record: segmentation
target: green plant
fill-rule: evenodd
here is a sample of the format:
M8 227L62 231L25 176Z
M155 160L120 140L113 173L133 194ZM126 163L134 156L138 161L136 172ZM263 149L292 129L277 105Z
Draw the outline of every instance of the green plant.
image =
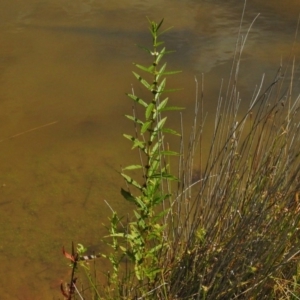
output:
M115 232L115 222L113 222L110 236L114 239L113 247L121 250L122 256L126 256L134 265L134 273L137 280L141 283L147 283L147 288L155 282L157 285L157 279L163 271L161 267L160 257L164 256L169 246L165 231L167 226L163 217L168 213L170 209L166 203L171 196L169 189L171 181L178 180L169 171L168 156L179 154L166 148L164 138L166 133L180 135L175 131L164 126L168 117L161 115L166 111L181 110L179 107L168 106L168 97L161 99L166 91L166 75L178 73L178 71L166 71L166 63L160 63L164 56L169 53L158 38L163 32L159 33L163 20L159 24L150 21L150 30L153 40L152 49L140 47L153 57L152 64L148 67L138 64L134 65L139 69L151 77L148 80L133 71L134 76L148 92L151 97L148 101L131 93L126 95L139 107L134 110L134 114L125 116L134 123L135 136L124 133L124 137L132 142L132 149L138 148L140 157L140 164L128 166L122 169L121 175L126 181L127 189L121 189L121 193L125 199L135 205L134 219L128 223L125 232ZM125 172L134 170L141 170L144 182L139 182ZM117 245L115 238L123 238L124 245ZM114 267L118 264L113 260ZM118 267L113 269L118 272ZM138 116L138 110L142 117Z
M207 156L203 155L205 125L204 110L204 94L202 89L200 99L196 98L194 122L187 151L182 136L179 154L169 150L165 140L165 133L179 135L176 131L165 127L166 117L162 115L165 111L182 109L177 107L168 106L168 98L161 99L166 90L166 76L177 72L166 72L166 64L161 64L162 59L167 52L159 40L161 23L150 22L153 41L153 50L142 47L154 60L149 67L135 64L150 80L133 72L135 77L152 97L147 101L132 93L127 95L135 104L132 116L126 117L134 123L135 135L124 135L139 152L140 163L123 168L121 174L127 185L127 189L121 189L121 193L125 199L134 205L133 216L128 217L125 224L114 210L110 222L108 239L112 252L101 255L111 261L112 271L109 275L107 288L97 293L96 299L287 299L298 294L300 250L299 230L300 226L300 154L299 119L300 97L292 98L292 84L288 83L285 91L285 77L288 73L288 67L283 73L281 67L274 80L263 92L263 81L255 92L246 109L240 108L241 100L238 91L238 72L245 40L239 36L228 86L224 92L221 88L214 120L209 145L210 149ZM170 173L170 156L178 156L179 171L177 178ZM199 149L199 166L195 168L195 152ZM141 183L137 178L136 171L141 171L143 178ZM97 287L93 282L92 289L97 291Z

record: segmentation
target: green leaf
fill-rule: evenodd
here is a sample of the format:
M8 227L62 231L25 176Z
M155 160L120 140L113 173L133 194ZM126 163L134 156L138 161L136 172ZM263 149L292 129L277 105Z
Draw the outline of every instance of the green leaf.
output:
M124 233L114 233L112 234L108 235L110 236L104 236L107 237L123 237L127 235Z
M153 131L150 137L150 141L153 142L157 136L158 134L158 132L157 131Z
M143 121L140 120L130 115L126 115L124 116L136 123L141 125L142 126L144 124Z
M122 171L127 170L131 170L140 169L143 167L140 165L132 165L128 166L124 168L122 168Z
M131 141L134 141L135 137L132 136L127 134L123 134L124 137Z
M153 74L154 68L154 66L152 65L149 67L145 67L141 65L137 64L134 63L135 66L140 69L151 74Z
M158 244L160 245L157 245L151 249L149 250L148 251L146 258L149 254L149 256L153 256L150 254L155 254L162 248L162 244Z
M157 222L170 211L170 209L166 209L160 212L156 215L153 218L153 222ZM167 194L162 196L164 199L165 200L170 197L171 197L171 194Z
M137 224L140 231L141 228L144 229L147 227L147 223L145 218L139 218Z
M139 220L141 217L141 215L135 210L133 211L137 220Z
M135 274L138 280L142 280L142 277L140 269L137 265L138 261L139 262L135 257L135 260L134 260L136 264L135 265L134 270L135 268Z
M121 193L124 198L129 201L135 203L135 198L131 193L127 191L122 188L121 189Z
M150 162L150 167L147 172L147 176L150 177L151 177L153 173L157 171L159 166L160 166L160 160L157 158L153 159L153 157Z
M170 51L164 51L164 55L165 54L175 53L177 51L173 50L168 50Z
M152 143L157 136L158 134L158 132L160 132L165 123L167 119L167 117L165 117L158 122L153 130L153 131L150 137L150 140Z
M137 46L150 54L152 53L150 49L143 46L137 44Z
M160 112L166 105L169 99L167 98L169 97L165 98L165 99L161 101L157 107L157 111Z
M134 72L133 71L134 76L149 90L151 90L151 85L144 79L138 74Z
M150 103L147 108L145 114L146 119L148 120L152 112L155 107L155 104L154 103Z
M168 71L161 74L164 75L172 75L177 74L183 72L181 71Z
M141 141L137 139L136 138L133 142L132 150L133 149L135 149L137 147L144 151L145 151L146 147L145 149L145 142Z
M125 179L127 183L134 186L140 190L142 190L142 188L140 184L139 184L133 179L129 176L123 173L121 173L121 176Z
M173 26L172 26L170 27L169 27L163 31L158 34L159 37L161 35L173 28Z
M161 111L174 111L182 110L186 109L183 107L169 106L168 107L162 108Z
M156 80L159 81L161 76L164 74L165 73L163 73L166 67L167 63L165 63L157 73L157 75L156 73L157 77Z
M160 42L155 42L157 43L153 46L157 47L165 43L162 41Z
M123 253L127 253L127 249L124 247L120 245L120 248Z
M141 134L145 133L152 123L152 120L150 121L145 122L141 129Z
M151 34L154 40L156 37L156 32L153 32L153 28L151 29L149 28Z
M157 205L162 203L167 197L165 197L169 195L162 195L164 196L155 197L152 202L154 204L152 205ZM155 220L157 220L156 218Z
M160 95L164 90L166 82L166 78L164 78L161 82L157 88L157 91Z
M141 211L142 210L144 213L148 214L148 209L145 202L139 197L136 197L137 203L139 205L137 205Z
M135 96L135 95L128 93L126 93L127 96L136 102L140 104L145 107L149 106L148 105L147 103L140 98Z
M143 150L144 152L145 148L145 143L144 141L140 141L140 140L132 136L127 134L123 134L124 137L133 142L132 150L133 149L137 147Z
M157 26L156 28L157 32L163 23L164 21L164 17Z
M163 128L161 131L165 133L167 133L172 134L177 136L181 136L181 134L176 131L172 129L167 128Z
M131 194L131 193L127 191L122 188L121 189L121 193L124 198L128 201L135 204L138 207L143 210L147 208L145 204L141 199L140 197L136 197ZM128 236L129 238L129 235Z
M164 55L165 54L166 54L165 48L166 50L165 46L159 53L157 56L155 62L157 66Z
M136 197L134 197L131 193L127 191L122 188L121 189L121 193L122 195L126 200L135 204L137 203L136 201Z
M157 82L160 81L161 76L162 76L165 74L163 73L158 72L156 75L156 80ZM165 77L164 79L166 79Z
M154 155L154 153L158 150L162 143L162 140L158 140L152 147L150 154L150 156Z
M160 120L157 124L154 129L154 131L158 131L161 130L165 123L167 119L167 117L164 117L164 118Z
M162 270L161 269L156 267L157 268L148 268L144 270L146 274L146 275L150 280L154 280L158 272L159 274Z

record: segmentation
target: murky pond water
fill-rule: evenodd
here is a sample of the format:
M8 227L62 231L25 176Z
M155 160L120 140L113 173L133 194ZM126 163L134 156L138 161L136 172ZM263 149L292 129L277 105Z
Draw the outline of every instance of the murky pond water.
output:
M208 99L216 98L221 78L227 78L230 70L230 62L234 49L244 1L234 0L223 1L185 0L148 1L134 0L113 1L87 0L2 0L0 5L0 227L1 299L61 299L59 289L60 279L65 280L68 270L61 252L62 245L69 247L72 241L89 245L98 244L100 239L106 232L103 226L110 214L109 208L103 203L106 198L112 206L126 213L126 204L119 195L119 187L123 183L117 172L121 165L135 160L129 145L122 137L122 132L132 132L132 125L122 116L131 111L131 103L123 93L130 91L132 83L136 84L136 93L140 91L131 74L132 62L148 63L145 53L137 48L134 44L151 45L146 16L157 21L165 17L165 27L174 26L165 36L166 46L177 51L168 58L170 68L185 71L169 80L171 87L183 87L184 90L173 95L174 103L192 108L195 96L194 77L205 73L205 89ZM269 1L249 0L245 15L244 32L257 14L261 13L249 35L243 58L240 82L240 88L247 96L260 81L262 73L266 73L266 82L272 79L281 61L287 62L294 38L300 6L300 1L273 0ZM188 124L191 109L187 109L183 116ZM296 58L300 53L299 42L294 47Z

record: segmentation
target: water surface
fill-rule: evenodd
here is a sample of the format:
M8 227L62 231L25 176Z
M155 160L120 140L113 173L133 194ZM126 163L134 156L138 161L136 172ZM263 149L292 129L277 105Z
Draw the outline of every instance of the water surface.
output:
M103 203L106 198L113 207L124 213L129 209L118 193L122 182L117 172L121 165L136 161L129 144L122 137L123 132L132 133L132 126L122 115L131 112L131 104L124 94L130 91L133 84L136 93L144 93L131 74L132 62L149 63L147 56L134 44L151 45L146 16L157 21L165 17L165 27L174 26L165 36L166 46L177 51L167 59L169 68L183 70L182 74L169 79L169 87L184 87L183 91L171 95L174 103L187 107L183 117L189 127L195 94L195 77L205 73L205 96L207 100L206 110L212 111L216 102L221 78L228 78L243 6L242 1L235 0L223 1L185 0L147 1L135 0L113 1L85 0L3 0L0 4L0 152L0 223L1 299L61 299L59 288L60 280L67 280L69 271L61 252L61 246L70 247L72 241L95 246L106 232L101 223L106 223L111 210ZM281 62L287 63L294 38L300 5L298 1L274 0L270 1L248 0L243 27L244 34L256 15L260 14L249 35L243 58L239 87L246 105L253 88L260 82L262 73L266 73L266 84L271 81ZM299 58L300 49L298 41L294 48L295 56ZM299 80L298 64L296 63L296 75ZM175 124L177 116L170 120Z

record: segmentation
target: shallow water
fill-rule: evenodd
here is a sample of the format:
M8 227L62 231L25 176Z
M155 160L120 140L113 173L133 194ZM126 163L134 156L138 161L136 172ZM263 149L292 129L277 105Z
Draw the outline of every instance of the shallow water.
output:
M230 63L235 46L243 3L237 0L222 1L180 0L153 1L129 0L120 1L78 0L3 0L0 4L0 150L2 154L0 161L0 252L1 272L0 299L62 299L59 290L60 280L67 280L69 271L66 262L61 253L61 246L70 247L72 241L90 245L98 245L100 239L106 232L102 224L107 222L110 211L103 201L107 199L113 207L125 213L128 208L118 193L122 182L117 172L120 166L134 161L135 157L130 150L130 146L122 137L122 132L132 132L132 125L122 116L131 111L131 102L123 95L134 87L137 94L142 92L131 73L133 69L132 62L147 63L149 58L134 44L151 45L146 17L157 20L165 17L165 27L174 26L165 36L166 46L177 51L168 57L168 68L183 70L182 74L170 78L169 87L184 87L183 91L171 95L175 104L189 107L183 114L188 127L195 95L194 77L205 73L205 94L208 100L207 110L212 110L218 93L221 78L228 78ZM246 103L250 93L261 80L262 73L266 73L266 83L272 79L281 62L287 63L293 42L300 8L299 1L274 0L270 1L248 0L243 29L244 34L256 15L261 13L249 34L243 57L239 87ZM293 49L299 60L300 49L298 41ZM296 61L296 82L299 86L299 73Z

